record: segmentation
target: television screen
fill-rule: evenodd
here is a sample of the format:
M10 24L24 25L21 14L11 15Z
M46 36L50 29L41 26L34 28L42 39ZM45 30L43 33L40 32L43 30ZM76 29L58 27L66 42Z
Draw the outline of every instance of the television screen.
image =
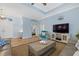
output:
M62 33L69 33L69 24L67 23L63 24L59 24L53 25L53 32Z

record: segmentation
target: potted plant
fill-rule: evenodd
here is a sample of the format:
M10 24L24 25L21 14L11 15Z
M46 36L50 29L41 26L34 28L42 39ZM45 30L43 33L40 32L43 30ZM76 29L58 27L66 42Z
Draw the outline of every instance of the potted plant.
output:
M79 40L79 31L76 35L76 36Z

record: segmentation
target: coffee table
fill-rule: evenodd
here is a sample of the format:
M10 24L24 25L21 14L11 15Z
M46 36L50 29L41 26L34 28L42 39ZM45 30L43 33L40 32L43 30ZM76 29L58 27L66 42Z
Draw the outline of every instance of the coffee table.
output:
M51 54L54 50L55 51L56 42L55 41L47 40L48 43L46 44L41 44L40 41L39 41L29 44L29 52L30 54L29 55L41 56L46 55L50 55L50 52Z

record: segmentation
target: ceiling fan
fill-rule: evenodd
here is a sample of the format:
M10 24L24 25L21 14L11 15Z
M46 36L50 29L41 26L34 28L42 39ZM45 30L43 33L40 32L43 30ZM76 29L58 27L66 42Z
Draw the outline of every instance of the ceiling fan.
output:
M43 4L45 6L48 4L46 3L40 3ZM34 5L36 3L31 3L31 5Z

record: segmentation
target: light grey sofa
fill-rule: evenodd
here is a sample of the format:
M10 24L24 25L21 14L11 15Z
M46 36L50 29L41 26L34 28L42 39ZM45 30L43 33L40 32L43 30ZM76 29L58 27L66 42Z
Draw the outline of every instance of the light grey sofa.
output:
M64 48L59 55L60 56L73 56L74 54L77 50L77 47L76 49L75 45L77 41L78 40L70 40L70 41Z

